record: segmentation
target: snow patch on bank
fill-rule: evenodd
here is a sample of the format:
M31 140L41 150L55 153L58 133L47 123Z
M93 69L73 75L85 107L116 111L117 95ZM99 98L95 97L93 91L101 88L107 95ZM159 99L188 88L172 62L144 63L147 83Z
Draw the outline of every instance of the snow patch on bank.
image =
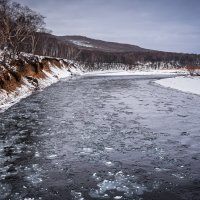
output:
M5 111L6 110L10 107L17 103L22 99L25 98L33 93L36 89L32 84L28 82L26 78L23 78L23 84L14 91L12 92L8 92L2 89L0 91L0 113ZM50 72L48 72L44 70L42 71L45 73L46 77L45 79L38 79L38 88L40 89L44 89L44 88L49 86L52 84L57 82L61 79L69 77L73 75L80 75L81 73L81 71L79 69L72 66L68 67L70 68L63 67L59 68L55 66L51 66L50 68Z
M162 86L171 88L176 89L181 91L195 94L200 95L200 77L182 76L180 77L179 77L163 79L155 81L158 84L162 85Z
M31 94L34 90L34 89L33 85L29 83L26 79L23 79L24 84L20 87L18 88L14 91L10 93L2 89L0 91L0 113L5 111L7 109L12 106L16 103L20 101L21 99L25 98Z
M38 80L40 88L44 88L51 85L52 84L56 82L60 79L70 77L72 74L70 70L64 67L63 68L59 68L55 66L51 66L53 67L50 67L50 71L52 72L48 72L44 70L43 71L45 74L47 78L45 79L40 79Z
M88 41L79 40L81 41L74 40L70 40L72 43L78 46L86 47L90 48L94 48L93 44L92 46Z

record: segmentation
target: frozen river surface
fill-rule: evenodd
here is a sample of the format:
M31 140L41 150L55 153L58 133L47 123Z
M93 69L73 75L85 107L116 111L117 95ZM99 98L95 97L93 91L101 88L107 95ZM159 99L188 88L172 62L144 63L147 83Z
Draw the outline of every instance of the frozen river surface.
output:
M38 92L23 100L0 115L0 199L21 200L27 199L36 200L40 199L51 200L92 200L96 199L149 200L200 200L200 97L161 87L151 82L163 77L155 76L114 76L110 77L86 76L63 81L53 85L41 92Z

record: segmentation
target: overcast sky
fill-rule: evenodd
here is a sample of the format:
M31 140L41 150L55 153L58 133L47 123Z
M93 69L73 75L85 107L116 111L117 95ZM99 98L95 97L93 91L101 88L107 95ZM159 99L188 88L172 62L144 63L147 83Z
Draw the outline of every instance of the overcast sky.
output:
M14 0L28 6L46 17L47 28L51 29L55 35L81 35L93 38L110 41L134 44L146 48L159 50L181 52L200 53L200 0Z

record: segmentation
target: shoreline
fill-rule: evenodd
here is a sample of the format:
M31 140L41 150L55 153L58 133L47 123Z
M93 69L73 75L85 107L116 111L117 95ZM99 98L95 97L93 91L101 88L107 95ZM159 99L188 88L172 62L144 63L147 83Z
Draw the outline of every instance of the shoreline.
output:
M166 88L178 90L178 91L190 94L199 95L200 95L200 77L198 76L179 76L181 77L168 78L155 81L156 85L157 83L158 85Z
M41 78L37 79L38 83L38 88L37 88L26 80L27 79L23 78L23 84L19 87L17 87L15 91L10 92L10 93L5 90L1 89L0 92L0 113L2 113L17 103L21 100L29 96L35 92L36 91L40 91L53 84L56 83L62 79L70 78L71 77L75 75L81 75L81 70L80 70L74 66L73 66L69 68L65 68L64 66L60 68L51 66L50 68L51 72L46 72L48 71L43 70L43 72L46 76L46 78Z
M86 72L84 73L78 66L74 65L72 67L68 68L63 67L59 68L55 66L51 66L50 68L50 72L48 72L44 70L42 71L45 73L46 77L45 79L38 79L39 89L37 90L28 81L24 79L24 84L16 89L14 92L9 93L5 91L1 92L0 95L4 95L4 101L0 106L0 113L4 112L18 102L34 93L34 91L36 91L42 90L51 85L63 79L72 77L73 75L90 76L132 76L159 75L182 75L186 73L186 71L180 70L161 70L137 71L115 70L96 71L90 72Z
M186 75L187 73L187 71L185 70L169 70L165 69L163 70L134 70L136 71L130 70L111 70L93 71L84 73L85 76L133 76L133 75L137 76L154 75Z

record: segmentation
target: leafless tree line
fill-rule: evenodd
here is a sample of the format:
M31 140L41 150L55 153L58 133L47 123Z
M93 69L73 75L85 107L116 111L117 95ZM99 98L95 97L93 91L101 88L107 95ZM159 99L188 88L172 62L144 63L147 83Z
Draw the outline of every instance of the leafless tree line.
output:
M10 57L14 57L20 53L21 46L25 46L29 47L29 52L31 53L35 53L36 46L38 41L37 33L40 32L44 32L45 30L44 26L45 28L44 18L43 16L30 9L30 8L26 6L22 6L21 4L7 0L0 0L0 48L8 52Z
M35 54L55 57L59 57L76 60L90 66L90 68L99 66L103 63L120 63L130 66L130 69L134 68L138 62L145 63L149 62L153 63L171 63L171 66L175 66L175 68L189 66L188 69L193 73L194 69L200 69L200 55L190 54L186 54L163 52L158 51L136 52L107 52L101 51L97 49L90 50L86 49L81 49L76 46L75 45L63 42L59 37L50 34L45 28L44 16L41 15L32 10L28 7L12 1L13 0L0 0L0 48L4 50L5 54L4 59L5 61L8 57L13 58L21 52L25 52Z

